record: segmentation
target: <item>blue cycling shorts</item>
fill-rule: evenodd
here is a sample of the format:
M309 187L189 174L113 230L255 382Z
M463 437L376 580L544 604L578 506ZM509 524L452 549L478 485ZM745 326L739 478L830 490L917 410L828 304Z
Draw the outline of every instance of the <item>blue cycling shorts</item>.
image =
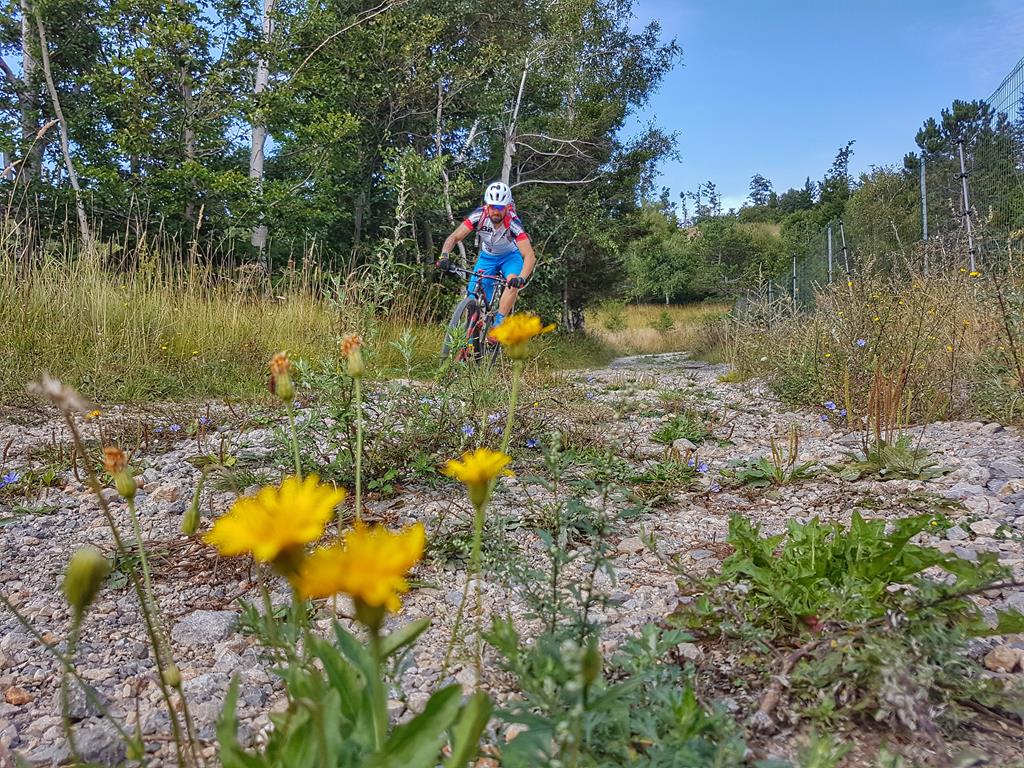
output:
M498 275L507 278L511 275L520 275L524 266L524 260L521 252L517 249L500 256L481 251L473 269L474 273L483 270L484 275ZM490 302L494 287L494 279L483 279L483 286L488 302ZM478 277L474 274L467 287L468 293L472 296Z

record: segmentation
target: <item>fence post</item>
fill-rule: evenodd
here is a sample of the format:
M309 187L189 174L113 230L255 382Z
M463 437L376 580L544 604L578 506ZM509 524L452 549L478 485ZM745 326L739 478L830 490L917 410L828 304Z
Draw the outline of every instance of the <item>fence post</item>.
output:
M927 193L926 176L926 157L924 151L921 152L920 173L921 214L922 224L922 240L926 242L929 238L928 227Z
M972 273L976 271L976 262L973 235L971 213L969 204L967 174L965 163L963 146L964 142L961 136L957 142L958 146L959 158L961 172L960 176L962 184L962 197L963 213L965 220L968 239L970 267Z
M797 255L794 253L792 257L792 297L794 312L798 307L798 302L797 295L798 291L797 282Z
M845 273L847 277L847 281L848 283L851 274L848 250L845 235L845 230L843 221L841 218L838 220L839 224L841 241L841 247L844 261Z
M827 227L827 249L828 271L828 282L830 285L833 281L833 235L832 224L830 221Z

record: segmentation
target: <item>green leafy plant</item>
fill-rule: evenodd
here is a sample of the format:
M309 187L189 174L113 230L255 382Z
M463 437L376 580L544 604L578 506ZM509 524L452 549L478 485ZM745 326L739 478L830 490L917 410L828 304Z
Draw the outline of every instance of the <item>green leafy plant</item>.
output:
M706 580L700 597L675 617L692 631L736 643L738 649L754 644L777 650L788 687L780 686L779 668L766 662L772 656L745 656L744 672L759 681L771 676L772 684L752 682L751 686L766 686L753 722L764 728L784 696L799 714L829 721L861 717L870 722L884 721L913 730L933 730L972 718L979 707L1014 712L1013 693L988 676L968 654L971 637L1024 631L1024 617L1017 611L996 612L994 625L987 623L970 595L1014 585L1010 572L991 554L982 555L975 564L910 541L938 523L931 514L893 521L867 521L856 510L848 528L836 523L790 521L784 534L762 537L759 527L737 514L731 518L728 542L735 551L723 562L721 574ZM937 581L931 574L945 572L945 578Z
M869 477L880 480L908 479L919 480L930 480L945 474L948 470L942 468L936 461L932 460L930 452L919 445L914 445L910 435L901 435L892 443L882 440L874 443L858 456L854 456L847 466L838 468L839 476L850 481Z
M685 411L674 416L651 434L651 440L664 445L671 446L676 440L683 438L697 444L704 440L710 433L707 423L701 416L692 411Z
M787 446L784 453L773 434L770 439L771 456L752 458L733 467L725 468L721 473L724 477L733 479L740 484L755 488L786 485L814 477L816 473L814 461L799 462L799 432L794 424L788 432Z
M671 501L674 495L691 487L697 478L697 467L686 462L670 460L657 462L631 478L632 488L638 496L654 506Z
M278 668L288 694L288 709L270 715L273 726L265 746L257 753L244 751L238 742L236 711L239 683L237 676L232 682L217 729L223 768L326 766L341 768L361 768L368 765L408 768L458 768L469 765L476 756L479 739L489 719L492 706L487 695L479 691L463 703L461 685L450 685L434 692L420 713L404 724L387 727L387 733L378 732L382 724L376 713L381 663L401 656L428 626L429 620L414 621L379 639L378 659L362 642L336 622L333 626L334 642L307 633L308 655L299 655L276 640L278 619L272 618L261 626L259 633L265 643L282 651L287 662Z
M625 317L625 302L614 300L607 300L601 304L601 310L604 315L602 325L606 330L615 332L623 330L628 326Z
M650 322L650 327L653 329L663 334L667 333L673 330L675 326L675 323L670 313L666 311L662 311L658 317Z

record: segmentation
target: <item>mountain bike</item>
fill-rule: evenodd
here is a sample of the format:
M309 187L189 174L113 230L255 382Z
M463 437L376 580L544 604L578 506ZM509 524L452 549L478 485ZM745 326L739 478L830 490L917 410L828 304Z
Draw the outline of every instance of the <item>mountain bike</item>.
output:
M487 341L487 336L500 303L500 298L508 282L502 275L485 275L482 270L475 271L452 265L447 272L464 276L468 282L475 274L478 278L472 293L467 295L456 305L446 331L441 353L441 364L452 362L493 363L497 359L501 345ZM492 296L488 302L483 283L485 279L493 281Z

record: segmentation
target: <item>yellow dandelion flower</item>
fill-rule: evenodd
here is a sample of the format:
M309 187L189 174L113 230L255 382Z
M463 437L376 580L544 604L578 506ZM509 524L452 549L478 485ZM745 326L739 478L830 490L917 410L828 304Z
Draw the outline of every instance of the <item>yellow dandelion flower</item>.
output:
M959 270L961 274L965 274L969 271L965 268L960 268L960 270Z
M829 358L833 355L829 352L827 352L823 354L825 358Z
M540 319L537 315L525 313L516 313L506 318L498 327L491 330L488 336L493 340L502 344L506 354L512 359L525 359L527 352L526 344L534 337L554 330L555 324L543 326Z
M500 475L510 475L514 474L505 467L512 460L509 455L483 447L471 452L464 453L460 460L448 460L443 473L460 481L467 487L470 499L476 507L482 506L486 499L488 489L492 481Z
M391 612L397 612L402 605L398 595L407 592L409 587L404 575L424 556L425 534L422 524L417 523L398 532L392 532L381 526L370 527L356 522L356 527L345 535L344 540L336 545L315 550L303 563L295 580L296 589L302 598L317 598L344 593L372 608L384 607Z
M101 411L98 409L94 409L86 414L84 418L90 421L95 419L101 416Z
M969 273L969 276L976 279L981 277L982 273L976 270Z
M880 321L880 317L879 316L875 316L871 319L873 319L873 322L878 322Z
M204 536L204 541L218 549L221 554L229 556L251 553L257 561L272 562L285 552L320 538L337 505L346 497L344 490L320 484L317 475L309 475L303 481L294 476L286 478L279 487L266 486L255 495L238 499L227 513L219 518L210 532Z
M954 347L952 345L948 345L947 344L946 349L948 352L952 352L954 351Z

